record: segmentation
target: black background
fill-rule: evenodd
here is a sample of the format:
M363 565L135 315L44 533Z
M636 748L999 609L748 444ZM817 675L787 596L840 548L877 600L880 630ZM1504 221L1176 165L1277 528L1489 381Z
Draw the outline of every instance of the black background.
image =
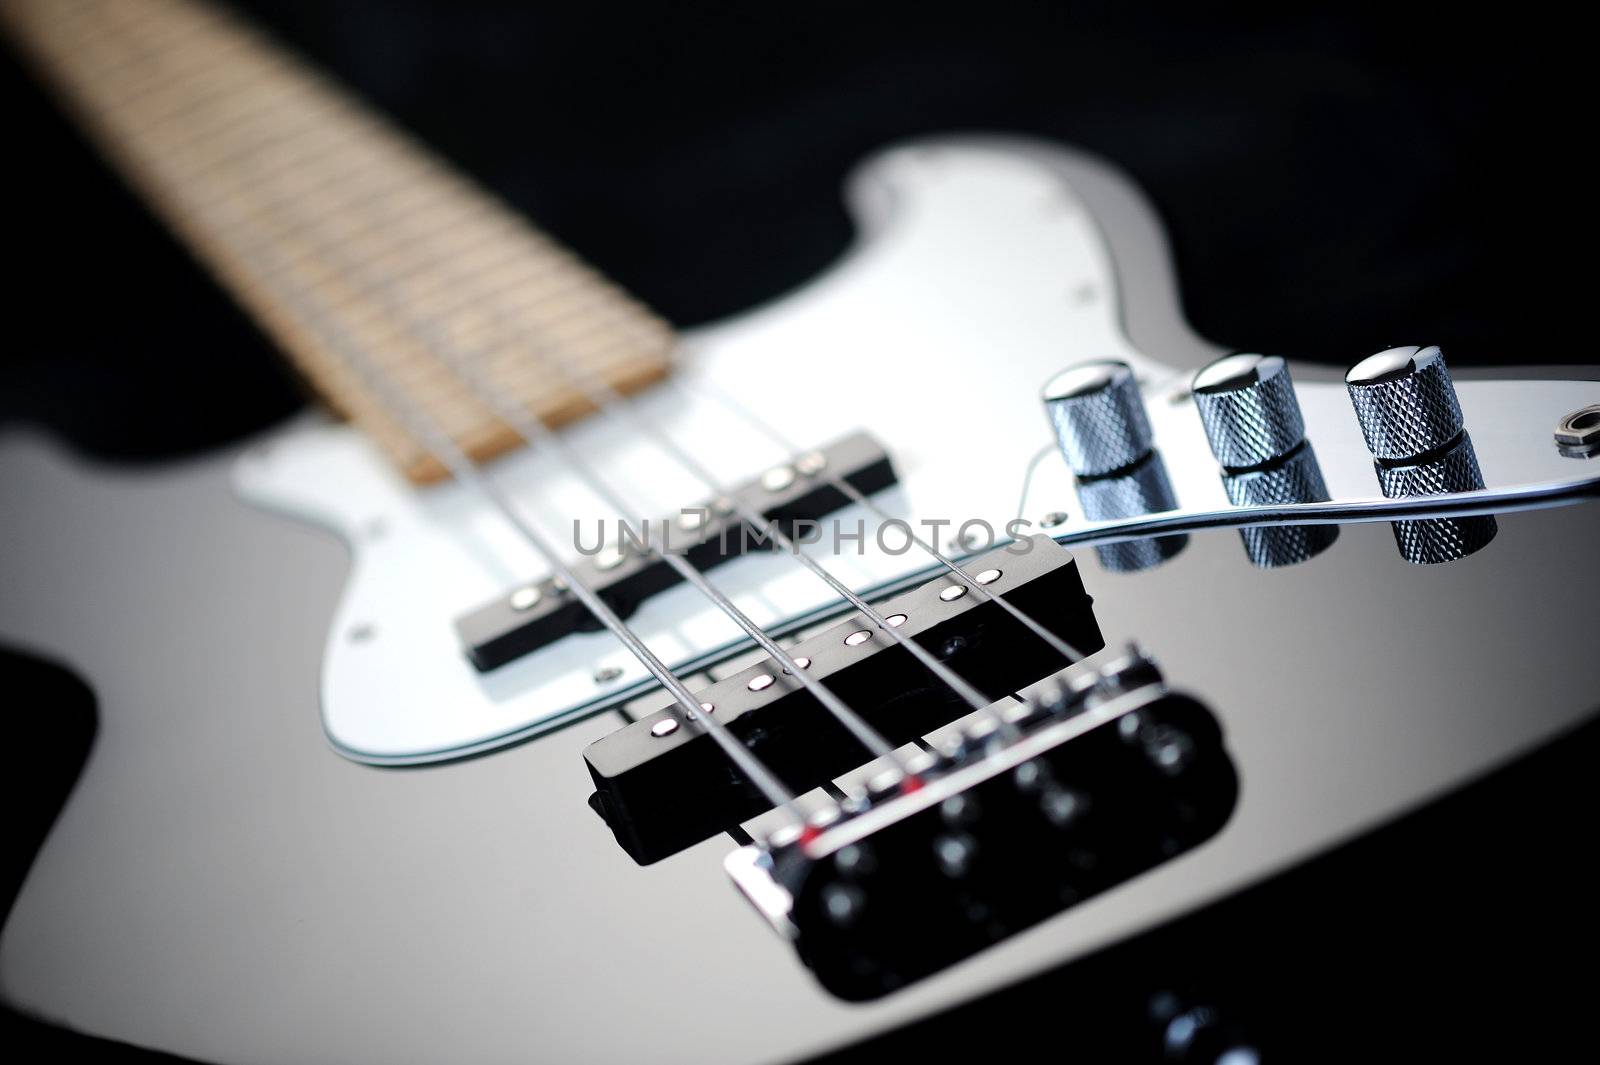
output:
M960 129L1041 133L1105 155L1132 176L1157 205L1173 241L1186 312L1198 332L1228 345L1341 364L1391 343L1441 343L1454 365L1596 362L1579 331L1588 276L1582 64L1566 50L1576 30L1512 10L1415 13L1345 6L1332 13L987 2L958 9L852 4L615 7L471 2L255 0L243 6L681 325L707 321L781 293L825 268L851 239L837 187L861 156L899 137ZM1561 962L1596 945L1583 902L1595 884L1570 842L1584 831L1583 774L1597 745L1591 731L1535 764L1140 947L1093 971L1133 1015L1165 979L1209 1000L1240 999L1252 1025L1330 1049L1533 1047L1579 1030L1588 981L1559 978ZM0 71L6 103L7 309L0 367L0 421L44 422L95 453L132 462L218 444L287 416L304 400L264 342L92 157L9 59ZM7 774L7 877L13 887L92 735L92 700L69 679L52 674L15 715L27 738L61 754ZM1053 996L1085 992L1082 975L988 1008L1048 1010ZM39 678L39 666L4 657L6 690ZM0 1038L14 1045L28 1029L0 1022ZM950 1025L986 1023L959 1013Z
M711 7L342 0L257 0L241 5L683 326L709 320L781 293L823 270L851 238L837 189L851 165L896 138L953 130L1011 130L1046 135L1102 154L1126 170L1153 199L1172 236L1186 309L1198 332L1228 345L1344 364L1391 343L1441 343L1455 365L1592 361L1568 323L1586 264L1584 199L1566 194L1585 169L1577 84L1584 66L1563 54L1564 28L1535 22L1350 8L1316 16L1275 7L1250 14L1195 4L1164 11L1117 4L1067 6L996 0L977 5L739 4ZM101 453L162 454L223 440L282 416L301 399L261 342L91 158L12 66L6 66L8 257L15 266L0 379L0 416L45 419Z

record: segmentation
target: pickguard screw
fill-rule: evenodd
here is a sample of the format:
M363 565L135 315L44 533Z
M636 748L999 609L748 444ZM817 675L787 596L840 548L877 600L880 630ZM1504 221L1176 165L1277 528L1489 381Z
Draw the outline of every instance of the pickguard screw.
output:
M376 634L375 626L369 623L363 623L352 626L347 635L348 640L353 643L362 643L371 640Z
M621 677L623 673L622 669L614 666L607 666L596 669L593 675L593 679L596 684L606 684L614 681Z
M1063 524L1067 521L1069 516L1064 512L1058 511L1054 511L1045 515L1042 519L1041 523L1044 528L1054 528Z

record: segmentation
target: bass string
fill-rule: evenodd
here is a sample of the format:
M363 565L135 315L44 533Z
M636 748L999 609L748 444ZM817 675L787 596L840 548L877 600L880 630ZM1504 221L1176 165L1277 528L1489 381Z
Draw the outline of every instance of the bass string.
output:
M655 552L737 624L819 700L875 756L892 760L904 773L907 768L886 740L820 681L805 672L805 668L682 557L668 552ZM434 336L433 350L449 361L479 399L529 443L537 441L556 448L563 459L597 495L622 511L628 504L554 432L518 405L506 402L494 386L438 333L442 321L418 322L412 316L411 325L420 325ZM1008 726L983 695L921 645L897 630L883 615L804 552L782 531L736 497L732 497L743 520L762 531L852 604L975 709L992 715ZM585 384L584 390L596 407L616 415L620 410L635 429L642 429L706 484L715 496L730 497L709 471L656 426L634 415L608 383L602 382L600 389ZM391 283L365 281L368 292L376 292L391 311L400 311ZM988 599L1010 606L942 557L951 570ZM544 362L558 361L564 377L577 382L569 360L551 354ZM834 485L859 501L865 498L840 477L830 477ZM1070 661L1078 657L1063 645L1061 651ZM270 199L272 206L281 205L282 196ZM355 189L354 182L340 185L341 189ZM887 516L873 505L879 517ZM602 399L601 390L611 393Z
M563 458L596 493L620 510L628 506L560 437L518 405L509 404L440 331L448 311L437 312L431 321L419 321L398 303L389 277L374 283L359 263L352 264L347 256L330 255L331 245L318 241L320 254L341 260L341 271L361 275L366 292L377 296L389 311L430 333L434 341L428 348L452 365L479 400L531 444L534 439L557 446ZM806 674L803 667L686 560L670 553L657 554L727 615L818 698L875 757L888 758L904 771L904 762L887 741L819 681ZM975 709L989 711L989 701L919 644L898 632L882 614L799 549L780 529L736 500L741 517L778 543L864 613L879 629L901 644ZM729 495L702 466L658 431L657 435L679 461L698 475L717 496ZM280 210L297 192L291 188L257 201ZM617 406L590 390L587 395L597 408L614 412ZM355 190L357 182L338 182L339 190ZM378 227L386 237L398 230ZM564 376L574 379L570 369L563 370Z
M687 716L716 736L733 759L776 806L788 806L794 797L744 748L700 707L681 680L645 646L642 640L563 564L547 540L526 522L494 481L483 475L478 466L405 395L375 370L365 353L338 329L330 329L325 315L313 306L309 315L348 363L376 391L380 392L406 429L422 442L434 458L451 471L457 478L483 492L512 525L546 559L579 598L670 691ZM807 676L797 662L684 560L664 555L685 579L689 580L800 680L832 712L875 754L902 764L888 744L817 680ZM797 549L787 537L745 506L741 516L752 525L780 533L781 545L852 602L880 628L921 658L930 668L977 709L988 709L988 702L960 678L889 624L881 614ZM718 495L727 495L702 467L663 435L656 433L685 466L695 471ZM536 423L540 431L530 435L545 441L557 440L570 460L571 450L542 424L519 410L516 424L523 430ZM369 280L365 287L380 294L386 304L393 308L396 298L392 286L372 286ZM620 499L593 476L584 480L621 509ZM495 390L473 385L481 400L492 399L495 406L505 410ZM307 308L303 287L296 286L294 293L303 313ZM597 407L616 411L614 390L612 404L591 398ZM260 215L245 220L260 228ZM275 241L272 251L281 251L282 238ZM438 350L455 353L449 344L442 344ZM278 207L283 197L270 201ZM735 747L743 757L733 756Z
M341 259L341 268L363 276L365 287L393 313L405 318L410 326L432 336L429 348L451 367L476 398L528 443L550 449L600 498L620 512L632 509L622 496L558 434L518 404L507 401L477 365L443 335L443 323L438 317L421 321L400 305L390 285L366 276L371 271L328 248L323 253ZM680 554L651 548L650 553L660 558L735 623L805 688L876 758L889 760L914 787L916 776L896 747L819 679L808 673L809 662L801 663ZM713 495L732 499L739 516L793 554L867 615L879 628L905 647L974 708L992 713L989 701L919 644L906 637L877 610L809 557L803 557L789 537L722 487L680 449L664 438L669 450L700 473ZM585 389L588 400L602 411L614 414L617 404ZM495 329L503 335L503 314L491 309ZM571 383L577 383L570 370L561 371Z
M659 428L637 416L625 398L591 370L575 369L570 360L554 355L548 342L544 351L534 345L533 352L547 367L553 363L570 383L576 384L598 411L628 420L635 429L655 439L675 460L697 477L714 496L731 499L739 516L824 581L974 709L994 718L1003 730L1015 730L986 697L923 646L901 632L883 614L798 547L782 530L729 492L707 469ZM555 450L594 493L621 512L629 505L565 440L519 405L507 402L491 380L443 335L441 316L421 322L399 305L389 284L366 280L366 289L380 298L388 308L432 336L431 350L450 365L478 399L529 444L540 443ZM886 758L910 777L908 767L889 742L819 681L807 675L797 661L683 557L651 549L730 618L790 674L795 676L875 757ZM1000 604L1046 638L1069 663L1083 656L943 557L933 552L967 587ZM856 502L866 498L846 481L830 474L829 481ZM530 344L526 332L533 327L527 325L514 339ZM503 325L503 312L494 307L497 328ZM875 514L887 519L883 510L868 502ZM366 273L355 263L355 272Z
M733 736L725 724L704 709L687 686L612 609L600 595L578 578L547 538L524 517L512 499L425 414L406 393L395 385L332 318L327 297L318 298L310 286L292 283L279 290L306 327L316 331L362 381L380 397L390 413L420 445L464 486L484 496L520 537L527 541L582 603L631 652L672 696L684 716L702 727L769 802L803 827L806 819L795 803L796 797L758 757ZM259 215L242 211L228 196L219 196L195 208L205 215L224 215L223 227L257 233L261 239L243 242L245 256L257 267L262 254L271 258L270 267L281 270L291 261L281 237L264 228Z

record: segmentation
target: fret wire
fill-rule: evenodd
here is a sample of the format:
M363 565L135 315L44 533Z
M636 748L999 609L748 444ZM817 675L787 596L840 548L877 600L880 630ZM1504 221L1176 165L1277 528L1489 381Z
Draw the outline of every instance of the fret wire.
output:
M260 36L204 9L123 2L66 5L60 17L44 17L40 4L11 3L8 11L33 51L104 148L130 175L157 208L296 357L302 371L337 407L369 425L415 478L435 477L436 462L424 470L402 432L371 417L375 405L350 391L351 380L318 364L329 356L291 315L274 306L285 286L315 284L373 339L375 353L421 387L438 387L447 375L385 328L371 292L333 277L325 256L298 232L336 232L351 252L385 271L417 312L441 316L453 331L469 336L486 310L521 320L549 319L548 330L621 386L635 387L666 372L671 335L665 324L422 148L407 133L389 128L328 79L303 69ZM184 217L223 186L247 208L261 200L300 197L273 238L283 257L241 256L231 246L244 232L218 231L218 212L202 225ZM496 440L495 451L513 445L493 420L476 423L458 388L436 404L463 440ZM587 409L549 382L528 374L515 379L525 399L563 421ZM439 261L469 265L482 283L469 288L453 283Z

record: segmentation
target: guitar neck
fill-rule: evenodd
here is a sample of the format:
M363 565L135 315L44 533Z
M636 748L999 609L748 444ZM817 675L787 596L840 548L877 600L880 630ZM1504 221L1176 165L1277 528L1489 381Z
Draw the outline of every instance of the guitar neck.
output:
M470 358L479 378L553 427L591 412L585 380L631 392L665 375L674 338L667 324L444 162L255 29L196 0L0 0L0 20L121 173L281 346L315 390L379 442L411 479L424 484L446 473L381 397L397 394L475 460L484 460L516 446L521 439L474 395L451 362ZM387 379L380 390L352 361L351 352Z

